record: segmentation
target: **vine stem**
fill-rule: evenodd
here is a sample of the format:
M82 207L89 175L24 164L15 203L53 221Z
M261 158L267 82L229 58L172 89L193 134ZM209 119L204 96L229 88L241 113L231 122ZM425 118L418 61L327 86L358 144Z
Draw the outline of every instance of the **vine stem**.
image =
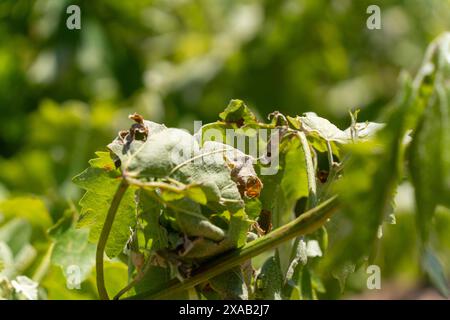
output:
M313 232L322 226L328 220L338 207L338 200L336 195L317 206L301 215L289 223L278 228L264 236L249 243L240 248L223 255L200 267L193 272L191 277L182 282L174 279L150 291L138 294L125 299L162 299L180 291L187 290L208 280L244 262L261 253L274 248L283 243L296 237Z
M100 299L105 300L110 300L106 288L104 278L104 252L109 235L120 203L129 185L123 178L115 193L108 211L101 232L99 240L97 244L96 255L96 275L97 287Z

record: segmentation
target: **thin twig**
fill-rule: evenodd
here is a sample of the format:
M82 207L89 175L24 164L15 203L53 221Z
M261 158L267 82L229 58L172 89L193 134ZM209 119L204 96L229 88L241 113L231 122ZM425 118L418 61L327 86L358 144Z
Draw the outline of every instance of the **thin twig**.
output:
M106 288L104 280L104 252L109 235L119 206L122 199L128 187L127 182L123 179L117 189L112 200L110 207L106 216L105 221L102 228L99 240L97 244L96 257L96 273L97 287L100 299L105 300L109 300L109 297Z

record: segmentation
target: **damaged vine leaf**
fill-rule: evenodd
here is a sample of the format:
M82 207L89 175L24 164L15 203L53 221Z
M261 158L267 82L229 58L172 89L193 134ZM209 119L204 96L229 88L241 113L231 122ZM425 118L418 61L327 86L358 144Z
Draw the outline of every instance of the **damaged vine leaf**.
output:
M152 252L167 251L176 257L172 263L166 263L165 267L182 267L213 256L228 250L245 244L250 226L253 222L246 217L246 203L258 203L252 200L258 197L262 188L262 184L253 167L253 158L227 145L212 141L207 141L200 147L195 137L180 129L170 128L145 120L135 113L129 117L135 122L129 130L120 132L118 136L109 146L112 156L108 153L96 153L100 157L90 161L91 167L73 179L75 183L87 190L80 203L82 210L78 225L91 227L90 239L96 241L102 229L108 207L120 182L124 180L129 187L120 203L106 247L106 252L111 258L122 252L130 236L130 231L136 228L136 220L140 221L137 232L143 233L144 245L138 246L141 250L148 251L147 259L151 258ZM219 216L223 224L219 226L213 223L209 216Z
M197 186L203 191L204 197L197 187L195 193L187 193L194 201L202 203L206 196L207 205L216 210L222 210L227 209L236 211L243 207L244 203L238 188L235 182L244 183L244 191L250 194L258 195L261 187L255 173L251 172L252 168L246 157L242 157L235 159L229 156L237 150L229 146L215 142L206 142L201 148L195 137L180 129L170 128L147 121L143 121L143 125L147 128L148 136L144 136L139 140L128 142L119 137L107 147L120 159L122 172L126 178L139 180L138 186L148 189L161 189L161 193L178 190L183 191ZM167 183L167 188L152 185L151 180L160 179ZM239 172L233 171L227 166L228 162L241 167ZM135 183L130 179L130 184ZM130 129L128 136L132 134Z

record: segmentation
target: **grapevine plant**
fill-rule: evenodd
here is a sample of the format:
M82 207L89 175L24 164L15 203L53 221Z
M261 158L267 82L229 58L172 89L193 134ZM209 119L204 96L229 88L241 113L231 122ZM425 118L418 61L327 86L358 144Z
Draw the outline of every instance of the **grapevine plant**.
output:
M120 132L104 151L98 152L88 168L73 179L86 192L80 201L81 211L77 226L90 228L89 239L96 243L96 274L99 296L103 299L315 299L324 290L318 271L318 264L342 284L351 272L376 260L377 244L382 240L383 224L395 222L395 196L398 184L409 180L415 188L417 226L420 237L422 267L432 284L444 295L449 295L445 275L433 250L433 215L438 205L450 206L450 161L449 96L450 35L443 35L430 46L418 75L413 79L403 75L401 93L382 117L382 122L358 122L358 112L350 112L350 125L345 131L312 112L293 117L276 112L270 114L267 121L260 121L241 100L232 100L216 121L202 126L192 135L186 131L146 120L138 114L130 115L131 127ZM129 281L119 292L108 292L105 283L104 258L121 260L127 264ZM255 141L258 154L249 151L248 141ZM331 222L337 235L330 233L330 249L327 228Z

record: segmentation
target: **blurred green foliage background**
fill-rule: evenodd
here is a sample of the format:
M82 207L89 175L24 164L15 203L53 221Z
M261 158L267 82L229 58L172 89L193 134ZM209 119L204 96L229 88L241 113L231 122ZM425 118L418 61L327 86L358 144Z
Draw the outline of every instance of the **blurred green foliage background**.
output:
M450 30L450 0L363 0L359 1L343 0L144 0L124 1L114 0L78 1L56 0L1 0L0 8L0 200L33 194L44 202L51 222L38 228L46 228L59 219L69 205L77 202L81 193L71 182L71 178L83 169L96 150L103 149L119 129L128 127L127 114L137 112L151 120L193 130L193 120L214 121L232 97L242 99L262 118L275 109L291 116L313 111L343 127L349 126L348 109L361 108L360 120L375 120L398 90L398 77L402 69L414 73L419 66L428 43L443 31ZM412 195L404 192L400 207L406 214L398 219L405 222L392 234L387 231L384 269L389 277L398 274L416 277L420 271L406 262L414 258L413 218L407 213L412 209ZM34 232L30 238L37 250L36 259L23 269L24 273L33 274L46 250L45 235ZM382 26L381 30L370 30L366 28L367 7L373 4L380 5ZM81 30L66 29L67 8L72 3L81 7ZM441 226L441 236L448 245L448 220L446 228ZM450 255L445 258L450 266ZM29 217L25 220L34 225Z

